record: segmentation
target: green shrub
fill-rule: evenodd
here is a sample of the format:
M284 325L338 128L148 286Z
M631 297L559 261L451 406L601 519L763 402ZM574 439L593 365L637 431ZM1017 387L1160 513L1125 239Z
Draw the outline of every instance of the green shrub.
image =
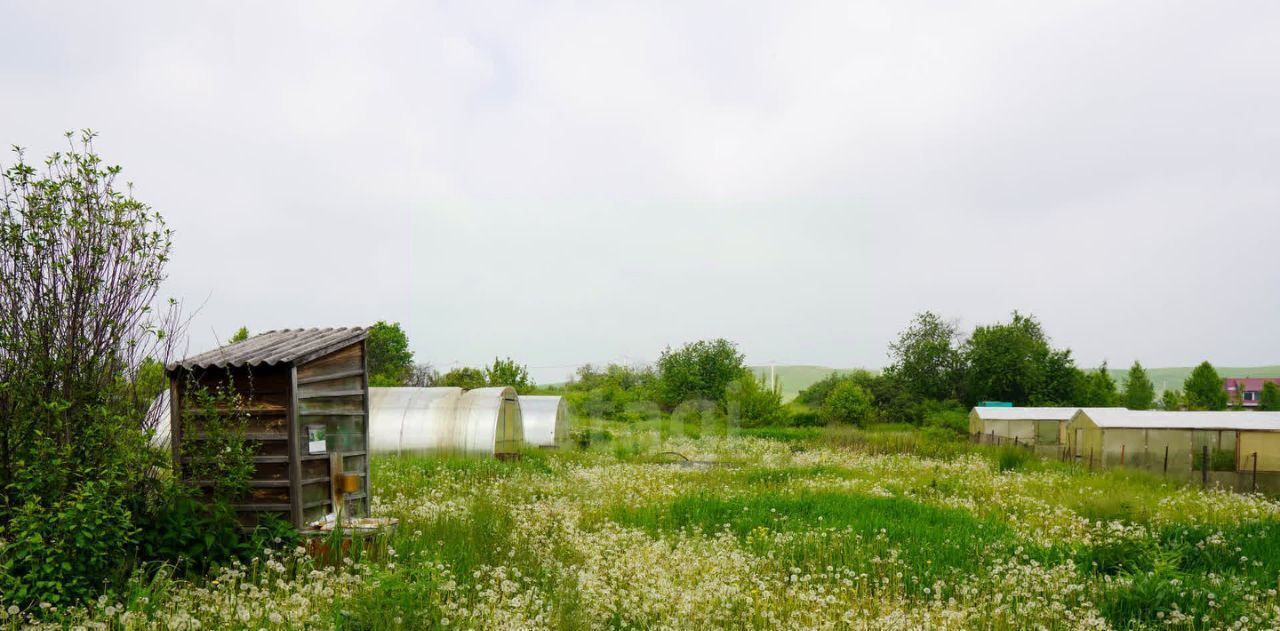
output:
M237 554L240 534L234 511L227 504L202 501L194 497L191 490L176 482L167 490L166 495L154 511L139 517L138 557L143 561L168 561L199 571L207 570L211 565L227 561Z
M1020 470L1037 457L1030 450L1020 447L1007 445L999 447L995 451L995 458L997 466L1000 471L1007 471Z
M610 364L601 370L589 364L579 368L573 379L563 386L563 397L577 416L584 418L599 418L632 422L653 419L660 415L660 411L654 401L655 375L651 369Z
M448 387L457 387L467 390L481 388L486 386L486 381L484 373L479 369L468 367L459 367L446 372L441 379L441 385Z
M968 411L955 401L925 401L919 404L924 427L946 430L959 435L967 435L969 430L969 420Z
M526 366L517 363L510 358L500 359L495 357L493 364L484 368L483 372L486 385L493 387L498 386L510 386L520 394L529 394L535 386L530 377Z
M786 416L786 424L795 427L802 427L806 428L819 427L826 424L818 411L806 405L793 401L784 408L784 413Z
M772 387L768 386L763 375L758 376L745 369L741 373L739 379L729 386L728 410L731 421L735 416L742 427L757 427L780 424L785 418L782 404L781 389L776 384Z
M871 398L862 387L851 381L842 381L833 388L823 403L822 414L825 420L832 422L859 425L865 424L869 421L872 411Z
M734 343L724 339L694 341L674 350L668 347L661 354L657 362L657 372L656 393L663 408L670 411L690 401L712 401L723 410L727 409L728 387L742 376L744 358Z
M0 529L0 538L8 541L0 550L0 595L6 604L46 602L56 605L89 599L101 589L106 581L119 578L122 564L137 532L126 504L124 490L117 480L109 478L83 480L65 497L46 502L33 497L18 506L8 524Z
M575 429L570 432L571 442L582 449L586 449L591 445L611 442L614 438L613 434L607 430L601 429Z

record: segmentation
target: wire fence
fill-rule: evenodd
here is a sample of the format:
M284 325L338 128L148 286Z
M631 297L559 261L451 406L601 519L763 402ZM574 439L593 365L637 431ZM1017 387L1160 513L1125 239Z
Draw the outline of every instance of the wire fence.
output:
M1158 472L1167 477L1171 472L1171 453L1168 445L1153 453L1144 446L1138 452L1129 449L1127 444L1120 444L1118 450L1112 448L1105 451L1090 447L1086 449L1080 445L1068 445L1039 444L1033 439L1017 436L1002 436L991 432L970 434L970 441L977 445L1011 446L1039 452L1047 456L1050 448L1056 451L1057 459L1063 462L1074 463L1091 471L1110 466L1125 466ZM1234 450L1212 450L1205 444L1198 453L1192 453L1189 470L1177 465L1178 458L1175 454L1172 473L1179 475L1199 472L1201 486L1209 486L1211 473L1224 474L1235 474L1235 488L1242 490L1247 486L1249 491L1256 492L1258 488L1258 451L1238 456Z

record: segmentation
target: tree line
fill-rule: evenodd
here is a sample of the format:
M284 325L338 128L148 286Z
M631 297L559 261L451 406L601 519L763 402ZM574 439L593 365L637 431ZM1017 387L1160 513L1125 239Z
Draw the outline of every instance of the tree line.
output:
M1221 377L1208 361L1202 362L1188 375L1181 390L1168 389L1158 398L1149 374L1138 360L1133 363L1121 384L1112 377L1106 363L1088 371L1077 366L1069 348L1056 348L1035 316L1014 311L1008 321L976 326L968 336L963 335L957 324L928 311L918 314L888 347L889 365L879 375L864 371L833 375L798 394L797 402L816 410L821 420L859 423L880 422L904 422L919 425L939 424L961 430L964 411L985 401L1005 402L1020 406L1121 407L1137 410L1223 410L1231 404ZM1260 409L1280 409L1280 388L1268 382L1262 394Z

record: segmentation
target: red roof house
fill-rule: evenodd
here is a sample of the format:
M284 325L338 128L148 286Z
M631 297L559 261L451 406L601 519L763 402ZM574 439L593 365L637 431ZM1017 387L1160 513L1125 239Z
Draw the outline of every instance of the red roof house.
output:
M1224 379L1224 389L1228 392L1229 401L1233 404L1241 404L1247 408L1259 406L1264 382L1271 382L1280 385L1280 378L1238 378L1230 377Z

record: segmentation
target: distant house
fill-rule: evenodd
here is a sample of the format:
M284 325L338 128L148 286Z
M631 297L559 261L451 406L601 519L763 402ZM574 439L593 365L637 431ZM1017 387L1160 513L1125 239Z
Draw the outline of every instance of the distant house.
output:
M1227 393L1229 401L1234 405L1239 404L1247 408L1257 408L1260 403L1263 386L1267 381L1280 385L1280 378L1238 378L1230 377L1223 380L1223 386Z

